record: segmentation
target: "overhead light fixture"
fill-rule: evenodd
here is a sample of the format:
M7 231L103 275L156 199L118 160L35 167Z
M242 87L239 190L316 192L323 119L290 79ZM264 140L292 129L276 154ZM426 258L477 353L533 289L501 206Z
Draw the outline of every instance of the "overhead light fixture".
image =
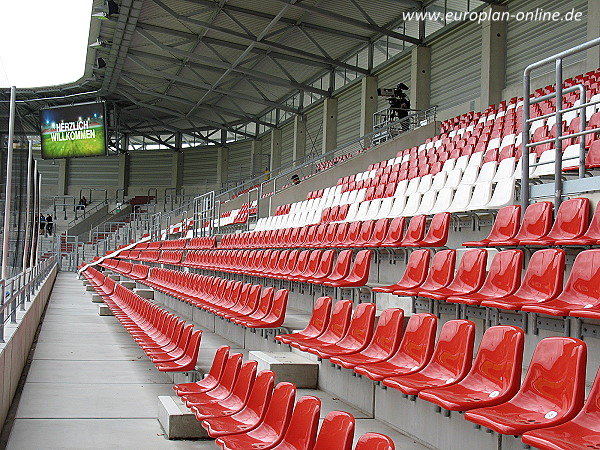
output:
M96 48L105 47L107 43L103 40L98 38L95 42L91 43L88 47L91 48Z
M106 61L101 57L100 57L96 59L96 63L95 68L100 69L106 67Z

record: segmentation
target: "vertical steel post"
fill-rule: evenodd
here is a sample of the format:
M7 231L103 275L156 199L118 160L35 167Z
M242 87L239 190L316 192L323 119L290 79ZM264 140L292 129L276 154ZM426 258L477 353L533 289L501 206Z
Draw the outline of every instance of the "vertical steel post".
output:
M38 176L38 209L37 213L39 218L41 215L41 203L42 181L42 175L41 172ZM39 262L40 258L40 226L38 226L38 238L36 242L36 263Z
M556 86L555 90L556 95L555 106L556 127L555 150L555 183L554 206L555 214L558 209L562 201L562 129L562 58L556 58Z
M16 97L16 87L12 86L10 90L9 127L7 156L6 175L5 202L3 234L3 247L1 271L1 276L4 281L7 277L8 252L10 232L10 219L12 187L12 177L14 129Z
M32 216L30 212L31 206L31 191L32 169L32 148L33 144L30 139L28 142L28 153L27 176L27 183L26 194L27 198L26 203L26 224L24 245L22 263L22 268L24 273L27 268L29 257L28 251L31 246L29 241L31 237L30 235L31 221Z
M39 239L39 222L35 222L39 220L39 197L40 193L38 190L38 180L37 165L37 161L34 160L33 163L34 166L33 171L33 191L34 199L33 210L34 217L32 221L33 226L32 231L32 244L36 244L30 246L30 259L29 266L32 267L36 264L36 260L35 256L37 247L37 243Z
M529 188L529 147L528 149L530 126L529 122L530 110L530 73L527 68L525 71L523 81L523 103L522 126L522 139L521 146L522 150L521 163L521 215L523 216L526 209L529 204L529 197L530 193Z

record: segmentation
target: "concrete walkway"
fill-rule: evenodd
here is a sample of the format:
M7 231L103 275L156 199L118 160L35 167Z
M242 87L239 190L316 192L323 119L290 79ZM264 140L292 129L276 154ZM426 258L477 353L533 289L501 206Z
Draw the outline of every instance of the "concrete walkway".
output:
M7 449L217 449L213 441L170 441L165 438L157 417L159 395L173 395L172 383L167 375L160 373L114 317L102 317L98 315L98 305L91 303L91 297L74 274L65 272L58 275L34 352L29 372L16 411L14 421L7 422L6 427L11 427ZM373 431L385 433L394 439L397 450L420 450L426 448L323 392L301 389L296 396L315 395L323 400L321 418L334 409L350 411L357 418L355 440L364 432ZM199 364L207 369L218 346L231 343L212 333L204 332L202 339Z

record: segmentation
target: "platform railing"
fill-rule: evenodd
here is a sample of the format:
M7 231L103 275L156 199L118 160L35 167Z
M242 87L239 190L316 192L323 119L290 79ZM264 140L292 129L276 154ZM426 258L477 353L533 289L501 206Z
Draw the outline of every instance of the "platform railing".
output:
M32 297L44 279L57 264L57 258L56 255L40 262L32 267L30 267L11 278L0 280L0 286L2 294L0 301L0 343L5 343L5 326L9 322L16 325L18 311L25 311L26 303L30 302Z
M567 57L587 50L593 47L600 46L600 37L592 40L529 65L525 68L523 78L523 94L522 141L523 155L527 155L530 149L546 143L554 143L555 147L554 188L554 206L556 211L562 202L563 192L562 169L563 157L562 144L565 139L580 137L579 167L578 176L583 179L585 168L585 135L600 131L600 129L586 130L586 107L599 102L587 102L584 86L579 85L568 88L563 88L563 60ZM531 74L535 69L553 64L555 68L555 92L541 97L531 97ZM530 131L532 122L555 115L557 125L555 138L534 143L530 142ZM522 168L521 201L523 214L530 201L530 166L528 157L522 157ZM562 117L565 112L579 109L581 129L578 133L563 135L562 124ZM530 118L530 105L552 98L555 98L555 112L547 115ZM563 95L574 90L580 90L580 105L570 108L563 108Z

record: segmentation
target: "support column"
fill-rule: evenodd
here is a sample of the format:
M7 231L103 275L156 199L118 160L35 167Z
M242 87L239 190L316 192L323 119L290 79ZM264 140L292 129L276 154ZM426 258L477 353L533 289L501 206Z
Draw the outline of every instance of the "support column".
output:
M171 187L172 187L178 190L182 189L183 183L183 175L184 153L182 152L173 152L172 170L171 179Z
M597 38L600 34L600 3L596 0L588 0L587 5L587 39L590 40ZM586 67L587 71L597 70L600 66L600 47L597 46L587 50Z
M58 176L57 195L68 195L68 181L69 165L70 161L67 157L67 159L63 159L59 160L59 171Z
M270 170L273 171L281 166L282 154L282 130L278 128L273 128L271 132L271 147L270 156L271 154L270 163Z
M420 110L428 108L430 105L431 81L431 51L430 47L424 46L416 46L411 53L411 75L409 96L411 104L411 108Z
M361 86L361 101L360 124L360 137L373 131L373 115L377 110L377 105L378 101L377 96L377 90L378 80L376 76L367 76L362 79Z
M222 184L227 183L228 179L228 149L229 148L225 147L218 148L217 163L217 185L221 186Z
M293 155L292 159L295 161L304 158L306 153L306 117L303 115L296 115L294 118L294 134L293 151Z
M255 177L265 172L265 168L262 163L262 144L260 140L253 140L251 143L251 155L250 153L251 161L251 169L252 177Z
M119 156L118 179L118 183L117 188L123 190L123 195L128 196L129 175L130 171L130 155L127 153L120 153Z
M506 54L507 43L506 40L506 21L502 20L487 20L482 23L481 89L481 93L480 104L482 109L492 104L497 104L501 102L503 98L503 90L505 86ZM486 8L486 13L491 17L495 16L500 17L508 8L504 5L493 4Z
M323 107L323 129L322 152L324 154L336 148L337 144L337 110L338 102L336 98L326 98Z

